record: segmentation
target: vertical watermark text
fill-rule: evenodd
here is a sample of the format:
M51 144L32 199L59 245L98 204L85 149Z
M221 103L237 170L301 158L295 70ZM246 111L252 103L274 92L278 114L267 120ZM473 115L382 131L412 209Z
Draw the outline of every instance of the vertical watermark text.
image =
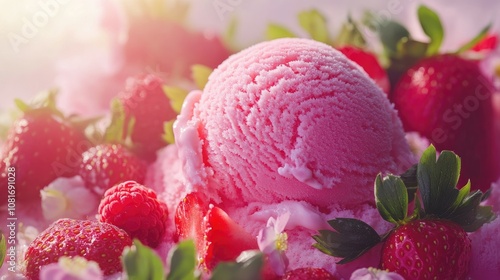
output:
M7 178L8 182L7 193L7 207L8 214L6 219L7 231L6 237L7 241L7 250L6 255L8 268L7 269L11 272L16 272L17 260L17 226L16 203L16 171L15 167L7 167Z

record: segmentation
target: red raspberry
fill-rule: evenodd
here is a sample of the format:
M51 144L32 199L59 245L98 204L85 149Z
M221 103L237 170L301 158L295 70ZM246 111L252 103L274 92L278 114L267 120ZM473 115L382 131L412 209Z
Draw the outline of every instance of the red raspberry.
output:
M106 222L114 225L124 230L133 238L137 238L144 244L151 247L157 247L165 232L168 214L166 205L158 200L156 193L152 190L134 181L126 181L107 190L99 206L98 210L101 222Z

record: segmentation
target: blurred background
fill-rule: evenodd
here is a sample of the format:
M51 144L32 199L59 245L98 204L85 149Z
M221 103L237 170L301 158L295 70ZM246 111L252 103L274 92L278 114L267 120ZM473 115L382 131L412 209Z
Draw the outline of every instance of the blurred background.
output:
M13 106L12 100L16 97L29 99L39 92L51 88L59 88L61 92L61 102L68 104L68 111L81 113L103 105L98 103L99 95L115 95L120 89L126 76L138 71L156 71L163 72L177 82L179 78L164 64L168 53L189 56L218 56L209 52L203 53L205 42L194 43L198 48L181 50L168 48L183 43L183 35L171 27L161 28L162 24L169 25L171 21L178 23L190 31L202 32L203 36L211 40L215 37L233 52L265 39L265 31L268 23L277 23L285 26L299 35L305 35L298 25L297 15L300 11L315 8L324 14L333 37L350 13L353 18L360 17L367 8L380 17L401 21L410 29L416 39L424 38L416 17L416 6L423 3L435 9L441 16L446 32L443 50L452 50L478 33L487 23L492 23L494 32L500 31L500 1L491 0L461 1L443 0L439 1L393 0L359 1L337 0L167 0L127 0L123 1L105 0L88 0L84 1L66 0L0 0L0 102L0 112ZM236 27L230 42L222 38L232 24ZM215 66L224 55L205 63ZM95 96L91 101L85 100L80 96L88 94Z

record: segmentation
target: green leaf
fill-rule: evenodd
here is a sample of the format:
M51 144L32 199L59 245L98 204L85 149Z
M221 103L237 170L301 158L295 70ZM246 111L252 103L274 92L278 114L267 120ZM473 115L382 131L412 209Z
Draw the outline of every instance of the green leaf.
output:
M173 125L175 121L176 120L169 120L171 121L166 121L164 124L164 132L162 136L163 139L166 143L171 144L175 143L175 139L173 129Z
M436 150L432 144L423 154L418 165L417 172L418 185L422 198L425 214L440 217L445 217L454 210L454 205L456 205L456 201L459 196L459 192L456 188L460 172L460 159L453 153L449 151L442 151L436 162Z
M408 201L413 201L417 190L418 185L417 174L417 170L418 164L414 164L414 165L410 167L410 168L400 175L400 177L406 187L408 195Z
M430 40L429 46L427 50L427 55L430 56L438 53L440 47L442 43L444 35L444 30L441 21L436 13L428 7L422 4L418 9L418 17L423 30Z
M319 235L314 235L313 238L317 243L313 244L314 247L326 254L336 257L343 258L337 264L345 264L357 258L376 245L381 241L381 238L373 228L364 222L359 220L348 218L338 218L328 221L328 222L335 231L325 230L319 230Z
M165 86L163 86L163 90L168 98L169 98L171 106L174 110L175 112L180 113L182 106L183 103L185 99L189 92L189 91L179 87Z
M455 53L459 54L464 52L472 48L473 47L483 39L487 36L488 33L491 28L491 23L490 23L480 31L478 35L476 35L473 39L462 46L458 49Z
M208 79L213 70L209 67L199 64L195 64L197 65L193 65L191 69L192 73L191 73L193 81L196 83L197 87L201 90L203 90L205 86L208 81Z
M321 42L325 43L329 43L329 37L328 30L326 22L326 18L316 9L311 9L313 10L306 11L299 13L298 18L300 26L310 35L312 39Z
M410 38L410 33L404 26L397 22L393 21L384 20L382 21L378 18L371 12L366 12L364 16L363 23L370 28L376 32L377 32L385 51L390 57L396 55L398 43L404 38Z
M124 131L126 119L125 115L125 111L123 105L119 99L117 97L111 101L111 123L107 128L104 135L104 141L108 143L119 143L125 138Z
M270 23L267 27L266 32L266 36L267 40L271 40L281 38L296 38L297 36L291 31L285 27L281 25Z
M403 37L397 44L397 52L396 56L401 59L404 59L408 61L418 60L426 56L426 54L428 51L429 43L426 43L413 40L407 37Z
M167 275L167 280L194 280L199 279L198 271L196 269L197 263L195 246L193 240L187 240L179 243L174 247L170 253L170 264L171 270L168 276Z
M7 250L6 245L6 239L1 230L0 231L0 269L2 266L3 265Z
M408 210L408 195L406 187L400 177L389 175L382 179L380 174L376 176L375 185L375 199L378 210L384 220L396 224L402 223L406 218Z
M20 111L25 112L26 112L32 109L29 105L20 99L16 98L15 100L14 98L14 102L16 106Z
M363 34L360 30L356 23L354 22L350 16L348 16L348 21L342 25L341 29L338 35L335 40L335 46L343 46L347 45L359 47L361 48L366 46L366 41Z
M224 43L229 49L234 51L238 50L237 44L236 41L236 37L237 33L238 25L237 17L233 16L230 21L224 33L222 38Z
M264 263L264 256L260 251L254 250L252 251L246 251L242 252L235 262L222 262L217 265L212 274L211 280L248 280L261 279L261 273Z
M483 225L492 221L497 217L490 206L480 206L482 195L481 191L476 191L465 199L463 203L454 211L452 216L449 219L455 222L461 226L465 231L470 232L476 231L478 229Z
M148 247L143 245L139 240L135 239L134 242L134 246L131 247L125 250L122 260L125 272L129 280L142 280L146 279L151 280L163 280L165 274L162 262L160 259L152 249Z

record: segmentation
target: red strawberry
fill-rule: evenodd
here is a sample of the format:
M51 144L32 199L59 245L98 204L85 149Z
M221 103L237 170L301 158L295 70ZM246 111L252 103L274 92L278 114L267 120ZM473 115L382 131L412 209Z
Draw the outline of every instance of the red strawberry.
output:
M331 274L329 272L322 268L299 268L287 272L283 277L282 279L285 280L335 280L338 278L336 278Z
M386 269L398 273L406 279L465 279L471 255L471 242L467 234L458 224L444 220L415 220L399 227L389 235L383 246L381 265L382 269Z
M485 190L500 176L496 157L499 152L495 150L494 137L492 100L493 88L490 82L483 75L475 62L467 60L455 55L437 55L423 60L409 69L399 82L393 93L393 100L404 126L407 131L416 131L431 141L438 150L451 150L458 154L463 160L461 181L463 185L470 177L473 187Z
M115 186L107 190L98 208L99 216L100 221L112 224L124 230L133 238L137 238L144 244L151 247L156 247L159 243L164 235L166 227L168 213L165 204L159 201L154 191L133 181L126 181Z
M122 270L121 257L124 248L132 244L130 237L122 230L112 225L105 223L100 223L96 221L64 219L60 219L52 224L37 237L29 246L25 254L26 270L25 274L29 279L34 280L39 279L40 268L45 265L57 262L60 256L81 256L88 260L97 262L105 275L110 275Z
M327 222L336 231L321 230L318 235L313 236L317 243L312 245L321 251L332 256L344 258L338 264L354 260L385 239L382 249L381 265L383 269L398 273L406 279L466 279L471 255L471 243L466 232L472 232L496 218L491 208L480 204L484 197L481 191L470 192L470 184L466 185L459 190L456 186L460 170L460 160L457 155L449 151L442 151L437 159L436 149L431 145L422 155L414 174L418 190L415 194L414 209L409 212L409 188L405 183L414 181L400 176L389 175L384 178L379 174L375 180L375 201L378 210L383 219L394 224L394 228L388 232L380 235L366 223L355 219L339 218Z
M244 250L257 250L258 248L256 237L251 235L229 217L220 207L212 206L208 211L205 217L205 247L202 253L202 259L206 267L210 270L214 269L217 264L222 261L234 261Z
M127 123L131 118L135 119L132 132L130 136L134 145L132 149L135 154L149 161L155 160L156 155L156 151L167 144L162 137L164 130L164 123L175 118L176 113L171 106L170 102L162 88L163 84L162 79L157 76L149 73L148 75L136 77L127 81L127 85L125 92L121 98Z
M175 216L176 236L178 240L194 239L197 250L201 251L204 246L204 233L205 231L204 218L208 210L208 203L205 202L197 192L192 192L187 195L179 204L176 210Z
M82 154L82 160L80 164L79 173L88 188L101 195L108 189L117 184L126 181L133 180L141 184L145 181L146 164L127 150L124 146L117 144L101 144L89 149Z
M87 148L89 144L82 132L55 114L48 108L40 108L26 111L22 117L14 123L0 152L0 188L5 189L7 185L7 176L9 169L15 168L16 190L16 198L20 201L26 201L31 202L40 199L40 190L59 177L70 177L76 175L81 152ZM3 199L0 203L7 202Z
M351 46L344 46L337 49L351 60L361 66L378 86L386 93L390 93L390 84L388 76L386 72L382 67L379 62L376 56L372 53L357 47Z

